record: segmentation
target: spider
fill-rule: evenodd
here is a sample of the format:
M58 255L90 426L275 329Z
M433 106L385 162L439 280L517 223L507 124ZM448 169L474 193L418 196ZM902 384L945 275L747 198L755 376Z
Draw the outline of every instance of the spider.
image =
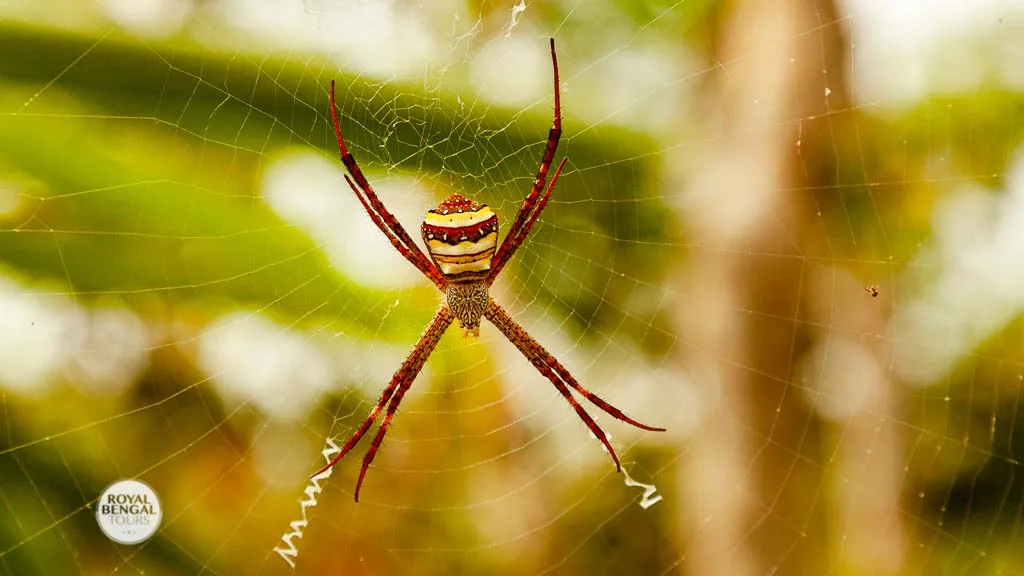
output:
M563 158L545 189L546 176L554 157L561 133L559 79L554 39L550 40L554 80L554 118L538 173L532 187L503 242L498 246L498 222L496 213L483 204L453 193L427 213L421 227L422 236L430 257L429 261L403 227L378 198L347 148L341 133L332 79L330 91L330 104L341 160L347 171L345 179L374 223L405 258L435 284L445 297L444 302L408 356L394 375L369 415L338 454L313 476L328 470L344 457L363 437L386 405L387 409L380 427L364 457L354 494L356 503L366 473L378 450L399 404L447 328L457 319L465 337L478 337L482 317L486 318L550 381L604 446L620 472L620 462L606 435L569 391L573 390L615 418L647 431L666 430L639 423L579 384L570 372L488 295L488 288L526 238L548 201L553 188L566 162Z

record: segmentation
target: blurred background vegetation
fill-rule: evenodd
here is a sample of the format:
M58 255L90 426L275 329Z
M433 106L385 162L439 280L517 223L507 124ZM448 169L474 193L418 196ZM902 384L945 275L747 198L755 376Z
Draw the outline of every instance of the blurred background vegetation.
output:
M436 309L440 296L375 230L341 178L326 89L335 78L346 140L384 201L412 233L428 207L454 191L487 202L507 225L533 181L552 115L548 36L558 42L567 168L539 225L494 289L494 295L587 386L643 422L669 427L667 434L645 433L601 417L633 479L654 485L665 499L647 510L551 386L488 325L477 342L447 334L407 398L355 504L351 493L364 445L338 465L310 515L294 572L305 574L978 574L1022 572L1021 389L1024 378L1024 165L1021 161L1024 7L1006 0L887 3L872 0L622 1L511 3L204 0L18 0L0 5L0 574L249 574L293 571L276 553L328 438L348 439ZM113 544L98 531L92 506L105 485L130 476L151 484L164 504L163 526L152 540L134 547Z

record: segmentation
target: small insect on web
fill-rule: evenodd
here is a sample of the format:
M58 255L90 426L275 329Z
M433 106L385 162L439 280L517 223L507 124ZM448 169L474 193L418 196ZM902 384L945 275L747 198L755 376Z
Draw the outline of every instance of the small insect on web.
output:
M391 212L380 201L345 145L335 102L335 83L331 81L330 104L341 160L347 171L345 179L374 223L402 255L436 285L446 299L411 352L385 388L370 414L336 456L313 476L333 467L360 441L386 406L383 420L364 458L354 493L356 503L366 473L380 446L399 404L447 328L457 319L465 337L478 336L482 317L486 318L551 382L591 431L603 444L621 472L621 464L606 435L572 395L572 389L616 419L648 431L662 431L666 429L639 423L579 384L570 372L488 295L488 288L526 238L548 202L553 188L566 163L563 157L546 187L547 174L555 155L561 133L561 114L558 70L554 39L550 43L554 82L554 119L536 178L504 241L498 246L498 215L484 204L453 194L427 213L421 225L421 233L430 258L423 253Z

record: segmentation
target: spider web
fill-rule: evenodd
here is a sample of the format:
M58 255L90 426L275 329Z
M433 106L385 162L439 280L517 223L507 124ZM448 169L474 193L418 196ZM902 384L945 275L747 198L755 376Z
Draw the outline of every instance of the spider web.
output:
M689 574L1004 574L1024 571L1019 542L1024 506L1018 420L1024 369L1021 342L1024 165L1019 124L1022 8L1019 4L798 0L771 2L512 2L471 5L326 0L268 3L251 0L106 0L69 6L51 0L0 6L0 543L0 573ZM346 141L382 200L415 237L424 211L454 191L490 204L506 230L531 186L552 118L548 36L557 40L565 127L558 155L570 160L544 214L493 289L493 297L588 388L664 434L640 431L585 406L612 439L626 474L616 474L609 457L553 387L488 323L472 342L450 329L403 401L355 505L351 495L368 439L324 476L309 477L358 427L440 303L438 293L377 231L343 181L329 118L327 86L335 78ZM137 546L116 545L98 531L93 505L104 487L121 478L141 478L159 493L165 517L154 538Z

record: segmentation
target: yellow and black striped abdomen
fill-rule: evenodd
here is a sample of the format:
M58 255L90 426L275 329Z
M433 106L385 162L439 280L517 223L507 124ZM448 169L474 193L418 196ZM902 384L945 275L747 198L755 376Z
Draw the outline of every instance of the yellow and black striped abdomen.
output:
M424 241L432 258L444 276L453 282L482 280L491 268L491 262L497 246L497 216L487 205L471 201L461 195L455 194L445 199L441 204L427 213L421 228Z

